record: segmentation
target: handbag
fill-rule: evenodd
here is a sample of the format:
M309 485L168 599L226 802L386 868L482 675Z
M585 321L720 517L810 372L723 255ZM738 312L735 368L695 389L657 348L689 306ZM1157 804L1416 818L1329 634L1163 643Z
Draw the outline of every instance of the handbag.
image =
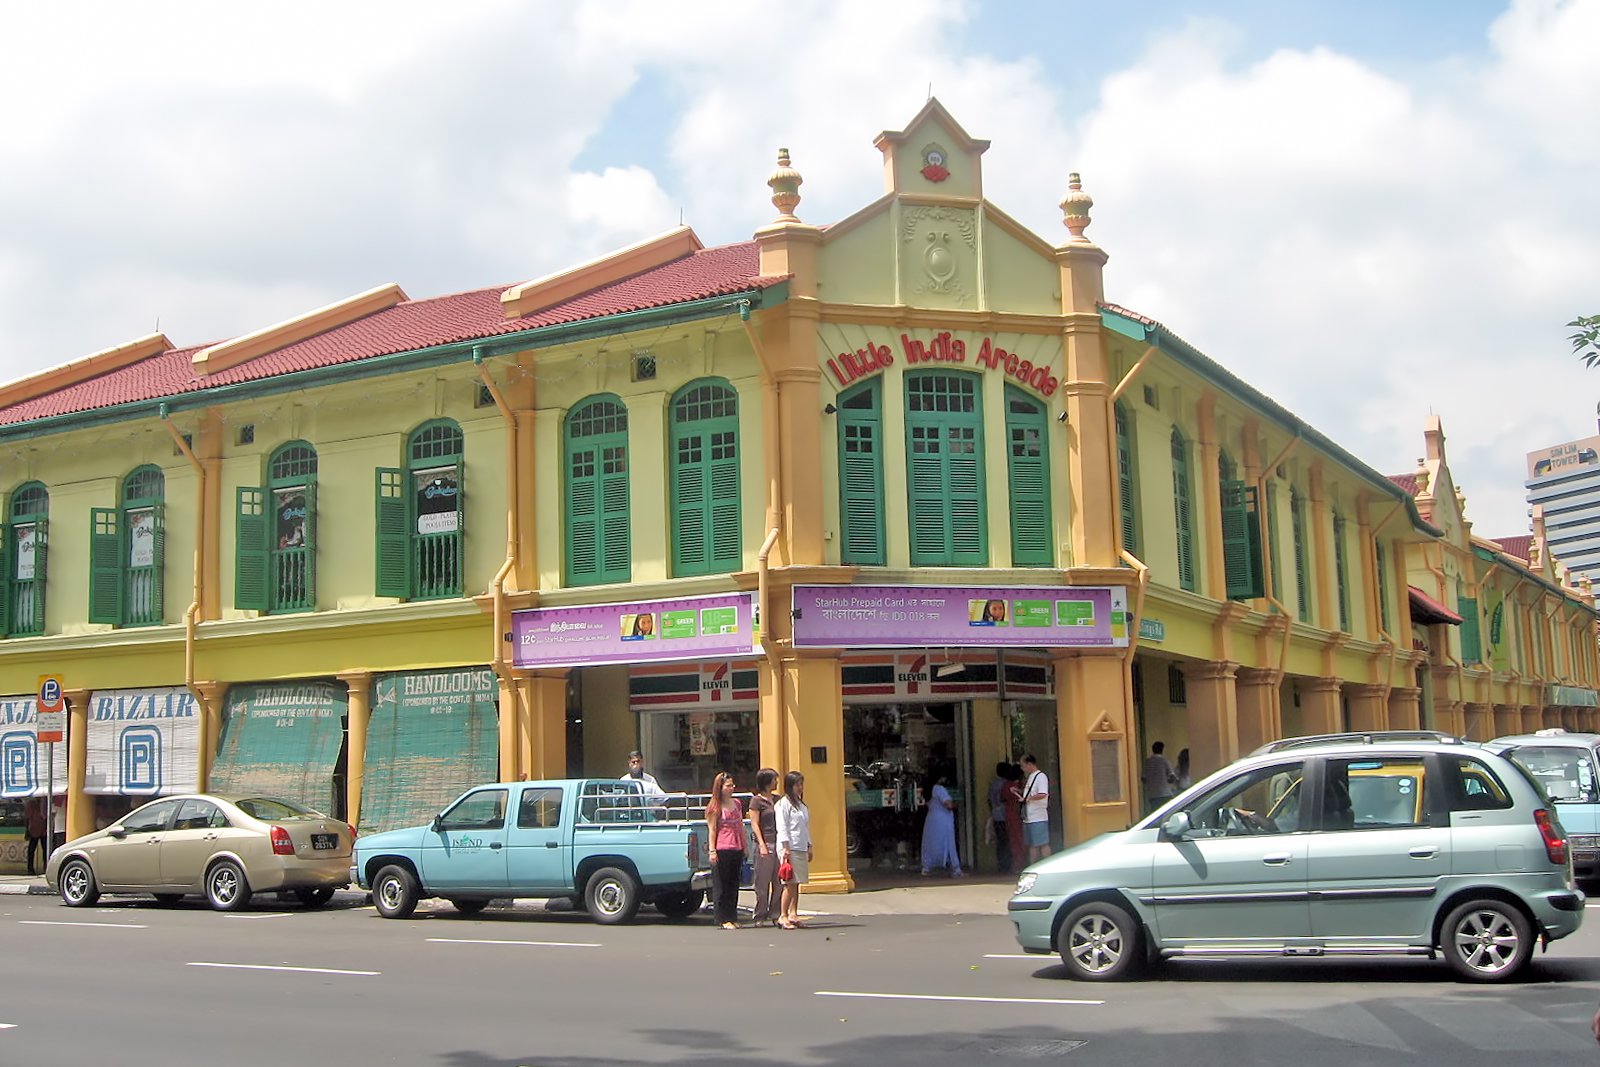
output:
M792 881L794 876L794 871L792 863L787 861L780 864L778 871L778 876L781 881L786 883Z

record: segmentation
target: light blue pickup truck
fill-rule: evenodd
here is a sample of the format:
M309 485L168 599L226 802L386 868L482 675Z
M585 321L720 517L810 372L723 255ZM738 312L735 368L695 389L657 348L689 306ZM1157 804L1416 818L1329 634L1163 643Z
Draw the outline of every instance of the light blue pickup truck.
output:
M421 898L445 898L463 913L477 913L493 899L564 898L581 905L601 924L630 922L644 902L668 917L681 918L693 914L703 903L710 880L705 824L696 806L705 802L680 795L645 794L636 780L576 779L487 784L469 790L427 824L357 838L352 860L351 881L372 893L377 911L386 918L409 918Z

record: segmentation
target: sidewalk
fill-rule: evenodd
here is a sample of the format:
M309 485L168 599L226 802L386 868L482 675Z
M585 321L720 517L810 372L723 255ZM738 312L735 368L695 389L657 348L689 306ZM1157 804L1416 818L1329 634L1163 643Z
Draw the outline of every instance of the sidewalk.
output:
M1003 916L1014 882L1013 877L988 875L960 879L904 877L864 879L855 892L844 894L801 893L801 911L814 914L862 916L879 915L980 915ZM51 895L41 876L0 875L0 895ZM349 895L357 895L359 891L348 890Z

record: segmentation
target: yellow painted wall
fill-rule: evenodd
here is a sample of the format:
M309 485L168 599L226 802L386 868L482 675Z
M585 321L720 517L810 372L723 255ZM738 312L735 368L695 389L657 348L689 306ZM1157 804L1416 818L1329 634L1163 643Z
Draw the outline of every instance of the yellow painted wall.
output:
M819 270L818 298L827 302L887 306L896 303L894 226L886 203L864 210L859 216L831 228L818 256Z
M1004 226L993 220L986 211L980 224L983 256L985 306L994 311L1035 315L1059 315L1061 304L1059 269L1053 257L1035 244L1025 242Z

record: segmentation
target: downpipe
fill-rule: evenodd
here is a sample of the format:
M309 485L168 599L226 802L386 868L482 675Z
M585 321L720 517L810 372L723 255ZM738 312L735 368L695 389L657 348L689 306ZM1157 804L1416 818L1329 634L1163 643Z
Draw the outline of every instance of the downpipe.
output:
M196 683L195 674L195 649L197 637L197 622L203 598L203 579L205 516L206 472L190 446L172 423L168 406L162 403L158 410L159 419L173 440L175 445L193 468L197 478L192 600L184 612L184 685L202 710L207 731L212 727L210 710Z

